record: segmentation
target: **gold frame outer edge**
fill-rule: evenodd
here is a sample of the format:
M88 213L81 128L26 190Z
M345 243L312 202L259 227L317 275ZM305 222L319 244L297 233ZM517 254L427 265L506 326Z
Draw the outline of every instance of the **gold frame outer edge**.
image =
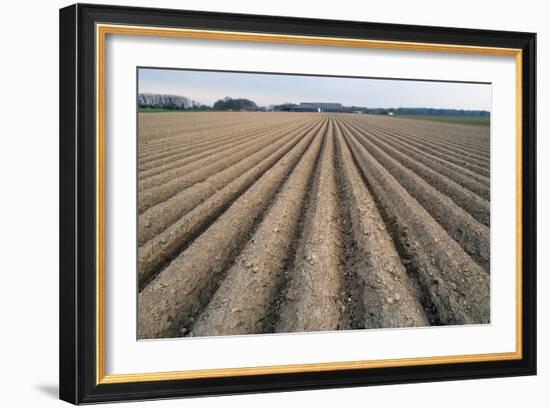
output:
M522 359L522 142L522 49L444 44L404 42L311 36L300 36L242 32L171 28L109 24L96 24L96 193L96 375L96 384L115 384L137 382L144 382L274 374L284 374L359 369L497 361ZM299 364L195 370L107 375L105 370L105 181L105 44L107 34L205 39L214 40L259 42L397 50L477 54L507 56L515 56L516 74L516 336L516 350L512 352L408 358Z

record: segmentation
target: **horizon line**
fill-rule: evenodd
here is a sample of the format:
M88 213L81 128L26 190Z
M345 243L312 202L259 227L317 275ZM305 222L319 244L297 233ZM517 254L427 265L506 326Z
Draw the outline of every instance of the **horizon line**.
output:
M455 111L469 111L486 112L490 113L492 111L485 109L453 108L445 108L429 106L386 106L348 105L339 102L329 101L301 101L299 102L291 102L263 104L257 106L260 107L288 105L313 104L315 103L332 104L340 104L344 107L358 107L370 109L433 109ZM212 106L215 104L209 104L201 102L185 95L173 93L147 92L138 92L138 95L153 95L177 97L189 99L191 101L199 103L206 106ZM216 102L224 100L226 97L234 100L243 99L256 103L254 100L244 96L234 97L227 96L218 98Z

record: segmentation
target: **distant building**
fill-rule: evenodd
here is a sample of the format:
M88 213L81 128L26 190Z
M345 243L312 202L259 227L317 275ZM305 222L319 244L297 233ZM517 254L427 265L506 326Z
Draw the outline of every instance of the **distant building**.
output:
M304 110L308 110L320 112L342 112L342 103L334 103L312 102L301 102L299 107Z
M287 110L293 112L320 112L320 109L318 108L308 106L296 105L293 105L288 108L289 109L284 109L282 110Z

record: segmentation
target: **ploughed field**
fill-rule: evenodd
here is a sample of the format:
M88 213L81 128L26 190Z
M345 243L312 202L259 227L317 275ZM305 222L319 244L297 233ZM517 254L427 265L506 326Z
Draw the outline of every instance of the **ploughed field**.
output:
M231 112L225 113L144 113L139 116L138 188L138 338L224 335L489 323L490 316L489 233L490 211L490 142L489 127L356 114Z

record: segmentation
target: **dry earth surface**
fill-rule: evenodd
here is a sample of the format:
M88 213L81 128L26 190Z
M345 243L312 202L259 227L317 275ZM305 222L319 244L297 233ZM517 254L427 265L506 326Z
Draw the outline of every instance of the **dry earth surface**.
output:
M138 189L138 338L198 336L489 323L490 138L488 126L458 124L357 114L228 112L224 113L141 113L139 118Z

